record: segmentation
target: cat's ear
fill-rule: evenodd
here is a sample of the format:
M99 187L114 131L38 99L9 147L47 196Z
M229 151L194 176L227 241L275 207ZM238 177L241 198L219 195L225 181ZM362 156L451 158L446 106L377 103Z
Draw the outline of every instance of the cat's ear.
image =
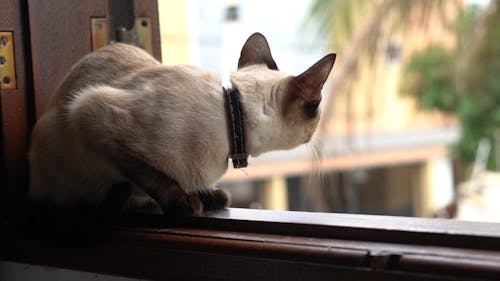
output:
M334 64L336 58L336 54L332 53L332 54L327 55L321 59L308 69L298 76L294 78L306 100L312 101L321 99L321 90Z
M247 66L255 64L266 64L269 69L274 70L279 70L273 58L272 57L269 45L265 37L260 33L253 33L247 40L242 49L238 64L238 69Z

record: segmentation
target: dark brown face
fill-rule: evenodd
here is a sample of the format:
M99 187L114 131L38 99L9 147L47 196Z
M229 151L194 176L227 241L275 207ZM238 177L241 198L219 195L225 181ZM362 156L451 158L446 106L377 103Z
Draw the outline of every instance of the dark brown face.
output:
M304 103L303 108L307 117L312 118L316 118L319 114L319 107L321 100L321 98L318 100L306 102Z
M296 135L302 143L310 140L319 122L320 115L321 91L324 84L333 66L335 59L335 54L331 54L326 56L304 72L298 76L289 78L284 82L286 91L283 106L283 111L285 119L292 126L296 126L300 133Z
M285 116L291 114L295 115L300 114L294 118L303 118L305 122L309 119L317 119L319 115L319 106L322 98L321 93L322 88L333 66L336 56L335 54L330 54L320 60L300 75L292 78L286 81L287 97L285 100L284 109Z
M287 94L286 99L283 110L286 115L292 112L301 112L304 118L308 118L313 119L317 117L321 100L321 89L319 88L315 89L305 88L300 85L295 79L290 79L287 83Z
M286 117L290 114L300 114L295 118L303 118L305 122L308 119L314 119L318 117L319 113L319 107L322 99L321 94L321 88L311 90L314 91L312 94L310 88L304 88L294 79L290 79L287 83L287 92L285 100L283 110Z
M320 117L320 109L321 97L320 88L315 89L316 93L309 93L310 89L304 88L296 81L295 77L289 77L285 83L286 84L284 97L283 108L282 110L285 122L287 123L291 130L295 131L295 145L296 145L308 142L311 138L318 124Z

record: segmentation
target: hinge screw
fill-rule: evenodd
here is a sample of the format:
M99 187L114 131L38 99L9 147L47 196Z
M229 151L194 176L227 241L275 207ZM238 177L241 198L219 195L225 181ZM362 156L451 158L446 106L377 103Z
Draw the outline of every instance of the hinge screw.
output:
M0 58L0 65L4 65L6 62L6 58L2 56Z
M0 46L2 47L6 46L8 42L8 38L6 37L1 37L0 40Z

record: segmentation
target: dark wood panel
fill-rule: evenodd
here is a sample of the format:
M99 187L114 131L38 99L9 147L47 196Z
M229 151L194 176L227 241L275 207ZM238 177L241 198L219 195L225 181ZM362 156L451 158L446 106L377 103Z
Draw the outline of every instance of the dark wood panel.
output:
M336 226L364 229L383 228L388 231L420 232L423 236L444 232L446 224L440 225L440 219L423 221L412 218L400 218L406 223L395 225L399 218L311 213L281 212L246 210L242 212L232 209L233 215L212 213L197 219L199 225L212 224L213 228L198 228L190 221L184 227L155 228L133 227L115 227L107 240L100 243L81 245L59 244L34 238L22 238L8 230L0 230L0 260L46 265L71 269L159 280L497 280L500 273L500 251L444 246L431 246L419 243L403 244L390 241L382 243L369 240L365 241L333 238L317 238L337 232ZM464 222L454 225L453 231L469 236L477 224ZM311 236L307 230L290 235L299 223L303 230L323 225L322 233ZM255 220L253 232L238 232L237 221L247 222ZM265 232L271 226L281 231L271 234ZM339 225L324 218L339 218ZM218 229L225 221L227 230ZM371 218L374 222L360 226ZM312 222L303 222L305 217ZM233 230L228 223L235 225ZM478 230L476 235L483 235ZM381 225L374 226L375 222Z
M91 52L90 17L106 17L106 1L98 0L46 0L42 1L34 0L28 0L33 66L36 113L38 117L42 114L49 99L71 66L83 56Z
M3 157L1 166L4 178L1 179L0 198L0 214L4 213L5 209L11 209L16 200L25 190L27 182L27 155L29 124L29 106L31 90L30 75L30 68L26 66L26 58L29 57L29 50L25 51L28 44L25 40L26 32L26 11L22 1L12 0L0 0L0 31L4 31L13 32L14 52L16 71L17 89L0 90L1 122L2 153Z
M83 56L91 52L92 48L90 21L90 17L108 17L107 1L101 0L48 0L44 1L28 0L31 34L31 39L33 51L33 60L36 114L38 118L42 114L49 99L71 66ZM161 60L160 36L157 4L156 0L142 0L134 2L136 16L152 18L153 50L155 58Z

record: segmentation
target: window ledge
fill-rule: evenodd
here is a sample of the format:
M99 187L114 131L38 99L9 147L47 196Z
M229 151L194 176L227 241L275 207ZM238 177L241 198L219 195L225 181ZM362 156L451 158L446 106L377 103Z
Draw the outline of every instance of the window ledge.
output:
M333 275L338 280L400 280L405 277L414 280L467 280L478 278L485 280L497 280L500 275L500 224L468 222L447 220L380 216L270 211L242 209L228 209L192 218L181 225L174 227L166 225L161 216L135 216L125 218L120 225L114 228L108 241L98 244L81 246L57 245L42 240L21 238L7 231L0 232L0 260L52 266L94 272L150 279L203 280L331 280Z

